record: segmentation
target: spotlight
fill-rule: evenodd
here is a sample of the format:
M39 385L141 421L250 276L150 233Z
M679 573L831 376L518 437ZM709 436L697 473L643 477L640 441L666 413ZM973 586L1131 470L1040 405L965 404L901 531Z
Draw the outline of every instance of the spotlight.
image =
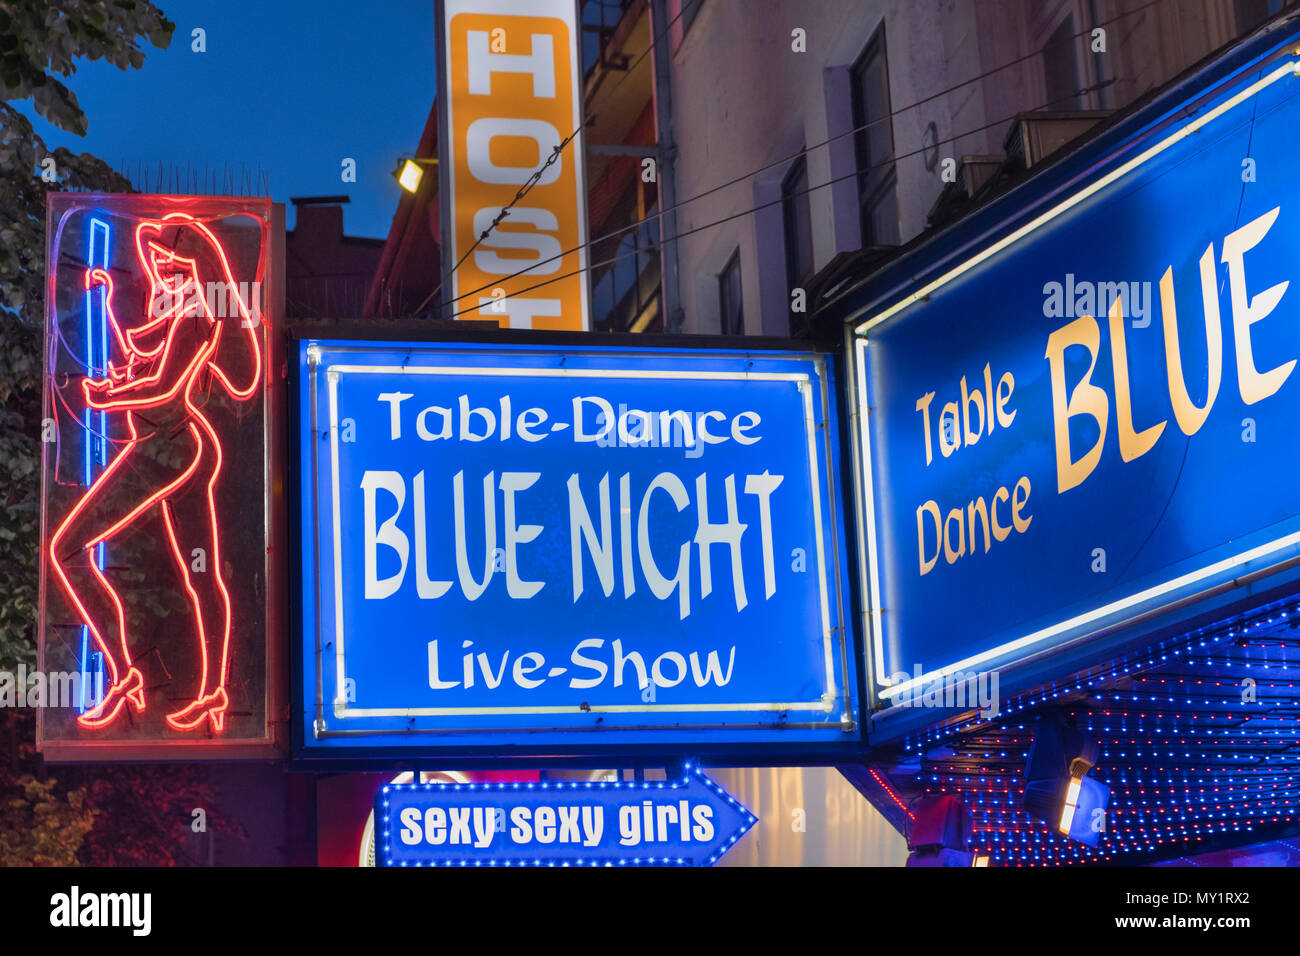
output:
M1104 816L1109 802L1110 788L1087 775L1078 777L1071 777L1057 828L1059 833L1091 847L1098 846L1104 826Z
M398 167L394 170L393 175L407 192L415 193L418 189L423 176L423 165L437 165L437 158L408 158L400 161Z
M1111 788L1087 775L1097 760L1099 744L1064 724L1058 717L1039 719L1026 766L1024 808L1032 816L1054 828L1058 833L1091 847L1099 845Z
M972 818L960 798L954 795L930 795L922 798L916 805L908 836L908 845L912 852L905 865L909 867L956 867L987 866L988 857L977 857L966 849L973 827Z
M406 191L413 193L416 191L422 178L423 173L419 166L408 159L402 164L400 172L397 177L399 182Z

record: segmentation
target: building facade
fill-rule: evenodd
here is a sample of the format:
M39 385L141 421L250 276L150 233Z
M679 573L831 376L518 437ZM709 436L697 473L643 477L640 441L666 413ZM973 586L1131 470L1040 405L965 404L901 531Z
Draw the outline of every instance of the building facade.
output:
M592 326L598 331L782 336L814 334L817 310L836 293L998 194L1115 112L1127 108L1282 9L1279 0L949 0L943 3L760 0L622 0L582 4ZM854 784L830 767L717 771L717 779L760 815L757 835L727 859L729 864L901 864L907 856L900 815L912 812L882 783L869 804ZM305 204L289 250L324 243L304 268L295 316L446 317L439 286L437 176L428 175L402 200L384 246L349 249L334 210ZM378 776L343 799L317 784L314 802L292 793L284 805L314 804L319 862L349 862L357 855ZM437 157L436 103L413 156L430 162ZM350 262L375 270L362 299ZM327 272L337 299L312 297ZM876 809L894 800L893 819Z
M1281 0L1050 0L951 0L941 3L820 0L814 3L729 0L670 1L671 94L682 331L700 333L784 335L806 331L809 314L850 270L860 275L896 248L953 219L1117 110L1123 109L1281 9Z

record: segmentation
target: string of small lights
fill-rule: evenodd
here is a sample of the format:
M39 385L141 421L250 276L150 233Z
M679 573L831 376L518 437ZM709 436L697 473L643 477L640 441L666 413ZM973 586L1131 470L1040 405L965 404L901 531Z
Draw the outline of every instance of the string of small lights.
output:
M917 764L905 762L877 781L900 801L912 794L960 795L973 820L972 852L988 856L993 866L1058 866L1148 863L1211 850L1222 840L1293 834L1300 821L1300 642L1294 635L1300 620L1300 603L1293 597L1181 634L1008 699L991 721L974 712L918 732L901 743L902 754L921 761L909 780L903 778ZM1039 716L1054 713L1100 746L1092 776L1111 789L1104 830L1095 849L1065 837L1024 810L1026 765Z

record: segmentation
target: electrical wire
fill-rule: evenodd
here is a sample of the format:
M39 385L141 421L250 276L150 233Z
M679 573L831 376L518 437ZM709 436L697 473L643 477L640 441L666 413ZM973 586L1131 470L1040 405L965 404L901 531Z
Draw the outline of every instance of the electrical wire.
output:
M895 155L888 160L863 167L857 167L852 171L819 184L788 193L781 197L704 224L660 240L661 243L667 243L783 203L791 197L810 193L841 181L865 174L874 169L888 168L900 160L920 155L932 147L923 148ZM1098 91L1116 83L1118 79L1112 78L1047 102L1027 111L1020 111L983 125L938 141L935 145L946 144L1000 125L1011 120L1025 112L1047 109L1058 103L1073 99L1081 94ZM646 247L604 259L562 275L556 276L514 293L518 295L573 276L647 253L651 247ZM539 262L534 262L526 269L497 281L492 286L535 270ZM482 304L451 313L451 319L483 307ZM1278 111L1282 105L1269 109L1265 115ZM645 221L652 221L659 216L654 216ZM1290 99L1300 94L1293 94Z
M528 267L440 303L442 309L450 308L463 299L534 271L538 266L551 262L638 228L686 205L725 189L745 182L765 172L798 160L812 152L846 137L857 134L958 90L1042 55L1042 50L1035 50L887 113L856 127L843 131L791 154L704 190L657 211L654 215L638 219L548 258L530 262ZM1150 8L1172 0L1150 0L1142 5L1098 23L1089 28L1071 35L1071 40L1091 35L1093 30L1133 16ZM894 155L889 161L866 169L888 166L898 159L910 157L930 149L985 130L998 123L993 123L936 142L931 146L910 153ZM634 68L676 21L676 16L665 30L653 39L648 47L628 69L627 74L611 90L617 90L630 76ZM1110 83L1099 83L1037 108L1043 108L1093 90L1104 88ZM482 240L487 238L489 227L460 259L449 274L453 274ZM442 284L413 311L419 314L442 288ZM526 194L525 190L512 201L511 206ZM690 6L689 2L684 4L682 13ZM557 278L566 278L576 273L571 273ZM463 310L451 316L463 314ZM501 220L499 216L493 227Z
M774 199L678 233L673 236L660 238L660 244L666 244L786 202L792 196L805 195L845 180L859 177L873 169L886 168L899 160L918 155L931 147L924 147L919 150L898 154L886 162L861 167L805 189L795 191ZM517 296L597 268L647 253L644 248L608 258L545 280L512 293ZM1042 110L1083 93L1091 92L1112 85L1115 81L1109 80L1074 92L1037 107ZM951 142L1005 123L1015 118L1018 112L939 142ZM483 308L482 304L451 312L449 319ZM529 269L515 275L522 275L535 268L536 263Z
M560 143L555 146L547 159L529 178L510 201L475 240L447 274L453 275L480 243L486 239L497 225L507 217L511 208L524 198L540 178L543 172L557 160L566 146L575 139L582 130L580 125ZM623 76L610 90L611 96L628 80L644 58L690 8L704 0L684 0L678 13L668 22L660 33L652 37L647 47L626 69ZM442 290L442 283L414 310L418 314Z

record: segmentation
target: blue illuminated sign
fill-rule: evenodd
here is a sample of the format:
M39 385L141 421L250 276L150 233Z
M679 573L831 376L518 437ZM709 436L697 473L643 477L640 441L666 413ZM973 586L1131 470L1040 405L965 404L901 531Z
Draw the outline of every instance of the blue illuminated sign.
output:
M563 781L530 783L392 784L384 786L375 801L376 866L707 866L717 862L757 821L757 817L694 766L687 763L681 779L661 781Z
M380 750L590 753L642 746L663 752L724 752L751 745L776 751L858 742L853 654L845 628L841 509L832 369L822 355L806 353L306 340L299 342L302 630L301 639L302 753L319 755Z
M1300 148L1300 63L1289 49L1260 59L1197 103L1168 112L1061 192L977 244L947 243L948 256L929 272L909 263L907 285L865 310L853 331L863 537L868 554L862 583L872 609L871 664L876 693L905 704L983 672L1088 638L1300 556L1300 431L1300 285L1300 179L1294 171Z

